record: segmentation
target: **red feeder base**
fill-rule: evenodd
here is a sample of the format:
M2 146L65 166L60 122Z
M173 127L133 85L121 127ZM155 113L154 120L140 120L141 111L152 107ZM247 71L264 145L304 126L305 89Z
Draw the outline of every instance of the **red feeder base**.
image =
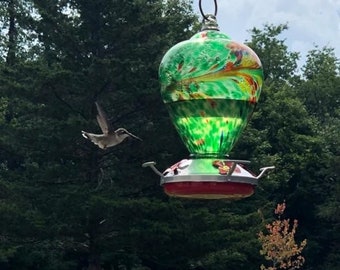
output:
M257 177L243 166L250 161L239 160L221 159L210 157L205 158L200 158L184 159L176 163L167 169L162 173L156 169L153 162L147 162L143 164L143 168L149 166L161 177L161 185L168 196L198 199L222 199L233 200L245 198L254 194L259 178L268 170L274 168L273 166L261 168L261 172Z
M224 182L214 182L184 181L182 182L169 182L163 184L164 191L167 195L175 197L191 198L202 199L240 199L245 198L250 196L254 193L255 187L254 185L246 183Z

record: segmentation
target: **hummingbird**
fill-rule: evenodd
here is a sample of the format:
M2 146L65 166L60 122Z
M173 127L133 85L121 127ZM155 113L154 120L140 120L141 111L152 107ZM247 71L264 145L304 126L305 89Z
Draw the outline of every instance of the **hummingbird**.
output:
M124 140L129 137L142 141L143 140L124 129L126 128L118 128L117 130L113 130L111 123L109 121L107 116L105 112L97 102L95 102L97 109L98 113L96 118L99 125L103 133L104 134L95 134L83 131L81 131L83 137L89 140L99 147L99 148L104 149L120 144Z

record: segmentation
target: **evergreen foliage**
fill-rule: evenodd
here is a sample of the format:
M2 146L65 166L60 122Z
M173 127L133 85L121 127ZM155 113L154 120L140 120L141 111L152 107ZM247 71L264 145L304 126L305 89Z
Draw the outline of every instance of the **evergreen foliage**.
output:
M0 2L0 24L6 35L0 36L0 269L12 270L33 269L41 270L96 269L159 270L186 269L258 269L263 262L259 251L261 247L256 235L263 229L274 205L285 198L288 203L287 216L299 220L298 240L307 238L304 269L339 269L339 262L339 142L339 62L332 48L316 48L310 51L301 76L297 75L298 53L289 51L279 34L288 29L287 25L267 25L262 29L252 29L249 44L259 56L265 68L266 80L260 101L251 121L230 156L240 159L251 159L254 171L265 165L276 165L276 170L260 182L256 195L238 202L187 200L169 198L163 194L158 177L140 166L146 161L155 160L160 168L164 168L189 155L170 121L160 97L158 79L158 67L163 54L175 44L192 36L197 30L198 21L188 0L126 0L122 1L102 0L93 1L81 0L7 0ZM114 148L102 151L81 137L81 130L99 131L95 118L95 101L99 102L111 117L112 124L116 127L123 126L143 139L143 143L128 140Z

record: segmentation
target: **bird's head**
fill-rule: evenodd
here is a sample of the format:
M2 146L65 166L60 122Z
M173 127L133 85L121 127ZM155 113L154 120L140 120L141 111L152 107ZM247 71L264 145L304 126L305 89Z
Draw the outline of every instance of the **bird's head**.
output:
M120 128L116 130L116 134L120 137L124 138L124 139L128 137L131 137L138 140L142 141L143 140L129 132L125 129L124 128Z

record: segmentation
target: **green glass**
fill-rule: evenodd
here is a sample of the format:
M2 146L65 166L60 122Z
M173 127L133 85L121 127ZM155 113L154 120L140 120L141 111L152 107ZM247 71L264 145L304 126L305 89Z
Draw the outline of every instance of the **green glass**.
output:
M167 107L173 123L190 153L197 156L224 156L228 154L236 142L249 120L260 95L263 81L263 72L261 62L255 53L245 45L234 42L227 35L215 30L207 30L196 34L189 40L178 43L165 54L160 64L159 75L161 86L161 93L163 100Z

